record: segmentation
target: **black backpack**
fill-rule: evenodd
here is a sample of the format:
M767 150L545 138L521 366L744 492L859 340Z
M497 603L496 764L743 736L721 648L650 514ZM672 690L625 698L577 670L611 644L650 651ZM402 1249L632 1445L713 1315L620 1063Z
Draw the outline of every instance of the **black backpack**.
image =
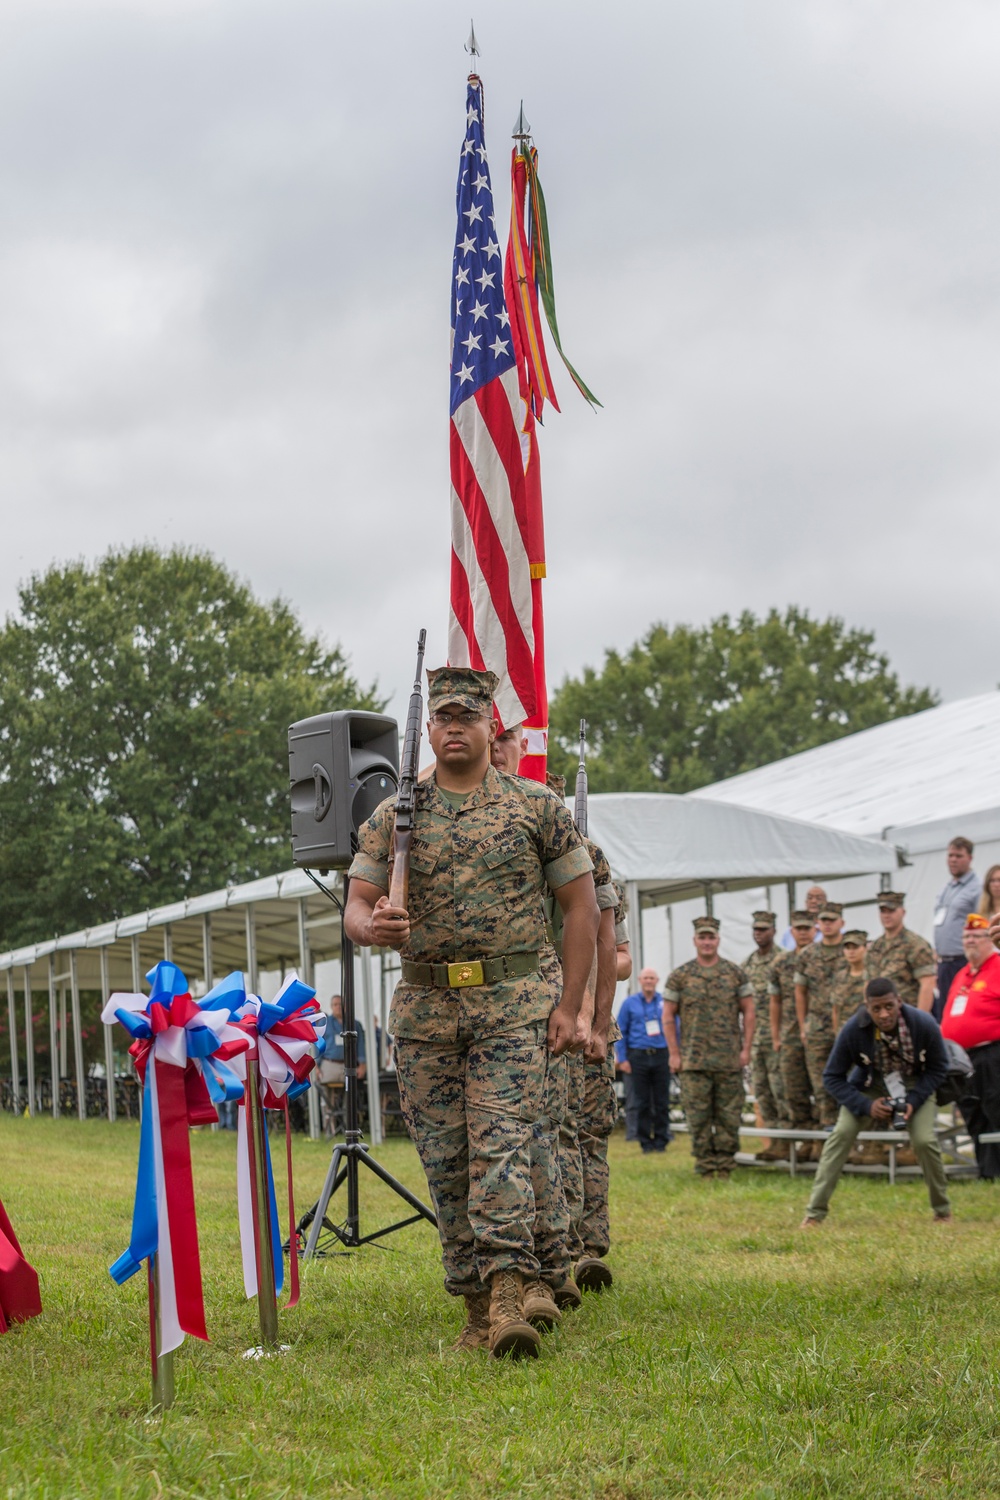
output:
M957 1042L945 1037L943 1041L948 1057L948 1072L945 1079L936 1090L936 1098L939 1105L958 1103L970 1093L968 1086L974 1072L973 1066L967 1053Z

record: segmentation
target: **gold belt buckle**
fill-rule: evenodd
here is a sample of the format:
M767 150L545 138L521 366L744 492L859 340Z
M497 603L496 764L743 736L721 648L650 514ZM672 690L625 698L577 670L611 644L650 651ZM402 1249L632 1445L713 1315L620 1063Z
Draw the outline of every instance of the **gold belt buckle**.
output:
M484 985L483 965L478 961L458 962L448 964L448 987L462 987L480 985Z

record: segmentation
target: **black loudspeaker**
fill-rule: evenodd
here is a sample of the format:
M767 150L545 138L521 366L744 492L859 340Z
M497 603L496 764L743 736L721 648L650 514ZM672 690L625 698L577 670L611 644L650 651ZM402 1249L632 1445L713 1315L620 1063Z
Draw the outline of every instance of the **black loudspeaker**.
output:
M293 862L298 868L348 868L357 849L357 830L383 800L397 793L399 772L399 739L397 722L388 716L371 712L347 710L310 717L290 726L288 736Z

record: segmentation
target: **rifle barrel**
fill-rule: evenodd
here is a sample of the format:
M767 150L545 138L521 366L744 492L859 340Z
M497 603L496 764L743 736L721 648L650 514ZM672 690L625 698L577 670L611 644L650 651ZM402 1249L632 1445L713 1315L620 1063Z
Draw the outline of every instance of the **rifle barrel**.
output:
M574 817L579 831L586 837L588 830L588 782L586 766L587 736L587 720L580 720L579 760L576 783Z
M409 856L412 835L415 789L417 779L423 705L422 692L422 677L426 630L421 628L418 636L416 669L413 690L409 701L400 768L400 777L395 806L394 829L394 857L389 897L391 905L406 908L408 896Z

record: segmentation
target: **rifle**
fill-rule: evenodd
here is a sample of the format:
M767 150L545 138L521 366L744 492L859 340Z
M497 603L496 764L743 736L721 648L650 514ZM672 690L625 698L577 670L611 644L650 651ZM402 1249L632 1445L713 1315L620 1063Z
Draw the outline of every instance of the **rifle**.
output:
M579 761L576 781L574 817L579 832L586 838L588 830L588 783L586 767L587 735L587 721L581 718L579 740Z
M389 895L390 906L403 909L407 908L410 854L413 832L413 816L418 767L423 707L421 684L426 635L426 629L421 629L418 636L417 657L414 686L409 701L400 768L400 778L395 807L393 846L393 867Z

